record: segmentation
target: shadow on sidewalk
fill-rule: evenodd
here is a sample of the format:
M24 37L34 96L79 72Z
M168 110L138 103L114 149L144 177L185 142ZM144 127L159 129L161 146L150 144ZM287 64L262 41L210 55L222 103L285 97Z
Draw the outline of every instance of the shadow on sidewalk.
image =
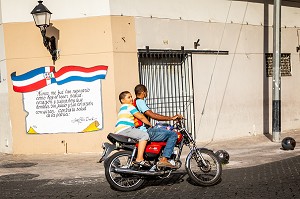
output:
M262 134L267 138L272 142L273 142L273 138L271 134L267 133Z

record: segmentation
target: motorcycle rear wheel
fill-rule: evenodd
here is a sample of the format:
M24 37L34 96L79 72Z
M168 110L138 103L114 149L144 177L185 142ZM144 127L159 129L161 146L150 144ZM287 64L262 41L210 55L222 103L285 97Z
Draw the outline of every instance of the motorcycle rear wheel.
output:
M144 179L142 179L138 176L136 176L128 174L122 174L116 173L114 172L114 168L119 167L125 167L129 164L127 164L130 160L132 153L133 152L127 151L121 151L116 153L111 156L107 160L105 164L105 175L108 182L111 186L113 189L125 192L128 191L132 191L137 189L141 187L144 183Z
M190 152L186 159L186 169L189 176L192 180L192 181L198 185L205 186L211 186L217 184L221 178L222 172L222 166L218 159L218 157L211 151L207 149L205 149L197 148L197 149ZM204 165L201 158L198 154L199 152L202 154L203 158L205 161L206 165Z

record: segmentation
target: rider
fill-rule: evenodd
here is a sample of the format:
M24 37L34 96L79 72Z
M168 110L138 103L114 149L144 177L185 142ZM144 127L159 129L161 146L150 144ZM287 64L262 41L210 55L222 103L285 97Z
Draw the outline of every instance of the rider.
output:
M151 124L143 114L142 114L132 105L133 101L131 93L128 91L124 91L119 94L119 99L122 105L121 104L120 110L118 114L118 119L116 124L115 133L121 135L127 136L138 140L139 141L138 148L138 152L136 160L134 163L143 166L150 166L148 162L144 161L143 155L145 150L146 145L149 139L149 135L145 132L141 130L134 127L134 117L138 118L139 119L144 123L151 126Z
M176 166L172 165L168 160L171 156L175 146L177 138L177 134L174 132L166 129L160 128L150 128L148 131L149 136L151 141L166 141L166 145L164 149L163 156L158 163L158 167L163 167L176 168ZM171 117L170 116L166 116L155 113L146 105L145 99L147 96L147 89L145 85L139 84L134 89L136 96L135 102L137 109L147 117L160 121L169 121L179 119L183 117L179 114L177 114ZM147 131L147 127L144 123L143 126L142 126L138 128L144 131Z

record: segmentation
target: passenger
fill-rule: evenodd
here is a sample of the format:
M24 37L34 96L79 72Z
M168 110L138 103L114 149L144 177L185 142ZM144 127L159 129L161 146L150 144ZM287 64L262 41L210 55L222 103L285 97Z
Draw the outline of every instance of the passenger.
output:
M149 139L149 136L147 132L141 130L134 127L134 117L138 118L140 120L151 127L151 124L143 114L142 114L132 105L133 101L131 93L129 91L125 91L120 93L119 98L120 101L122 105L121 105L116 125L115 132L117 134L127 136L131 138L135 139L139 141L138 148L138 152L137 157L134 163L143 166L150 166L149 162L144 161L143 155L145 150L146 145Z

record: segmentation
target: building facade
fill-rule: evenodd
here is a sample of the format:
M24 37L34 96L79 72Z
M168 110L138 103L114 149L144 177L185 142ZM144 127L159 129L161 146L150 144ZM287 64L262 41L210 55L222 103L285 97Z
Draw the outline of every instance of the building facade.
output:
M35 25L30 13L37 4L35 0L0 0L0 148L1 152L18 154L99 152L108 133L113 131L119 105L118 94L125 89L133 92L134 86L140 82L140 73L138 52L142 49L166 51L180 50L190 53L191 78L192 102L193 110L191 119L194 121L192 131L197 141L206 142L219 139L227 139L271 132L272 104L272 77L267 77L270 73L270 55L273 51L273 1L185 0L165 0L161 1L133 0L120 1L116 0L91 0L87 2L78 0L46 0L42 3L52 12L51 21L52 25L47 29L47 35L56 37L59 54L57 61L53 62L49 53L43 44L40 30ZM56 71L70 65L88 67L99 65L108 65L106 77L101 80L101 128L88 133L66 132L31 134L28 129L26 104L30 104L26 98L27 94L14 91L11 74L21 75L43 66L54 66ZM297 87L300 83L300 56L297 49L299 45L300 3L292 1L282 1L281 42L285 59L284 66L285 76L282 76L281 105L282 111L281 122L283 131L300 128L300 114L297 108L300 104L298 98L300 91ZM221 51L229 52L224 54L214 53ZM44 120L41 116L35 120ZM151 77L151 73L143 75ZM162 83L161 88L167 87Z

